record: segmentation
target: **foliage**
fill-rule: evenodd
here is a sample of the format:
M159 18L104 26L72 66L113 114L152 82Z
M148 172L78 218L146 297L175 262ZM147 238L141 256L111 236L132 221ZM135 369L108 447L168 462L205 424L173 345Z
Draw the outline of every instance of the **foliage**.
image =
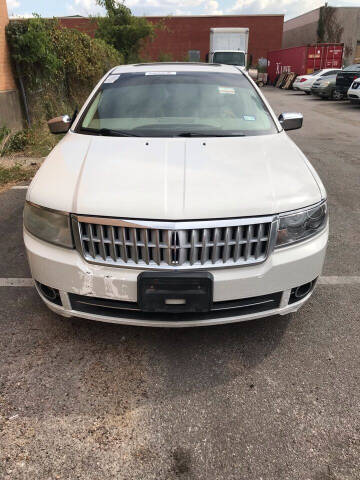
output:
M11 134L11 132L5 125L1 127L0 128L0 157L1 157L5 148L7 142Z
M12 135L10 135L7 141L4 146L3 153L2 151L3 154L10 153L18 152L23 150L27 144L28 142L28 137L27 132L26 130L22 130L17 132Z
M144 40L154 37L156 27L144 17L136 17L132 15L131 10L122 3L117 0L97 0L98 5L106 8L106 16L97 18L98 28L95 35L113 47L122 54L126 63L137 61L140 49L143 45Z
M22 64L25 71L33 70L35 72L41 71L42 75L47 77L58 72L61 67L61 62L57 55L55 47L51 40L51 32L57 25L56 20L43 20L38 16L28 21L17 21L11 22L7 28L7 35L13 58L17 64Z
M17 182L30 180L33 176L37 168L24 168L19 165L16 165L12 167L7 168L0 165L0 188L9 183L17 183Z
M0 146L2 142L6 140L7 136L10 134L10 130L4 125L5 126L0 127Z
M171 62L173 61L173 57L171 53L160 52L158 56L157 62Z
M112 67L122 62L122 57L113 47L98 39L94 39L76 30L62 28L57 19L44 19L37 17L26 20L12 20L6 30L12 58L16 65L16 70L24 85L31 115L34 124L63 113L71 113L77 105L81 105L102 75Z
M343 32L343 28L336 19L336 8L329 6L326 4L320 8L320 10L317 31L318 42L321 43L327 42L332 43L340 43Z

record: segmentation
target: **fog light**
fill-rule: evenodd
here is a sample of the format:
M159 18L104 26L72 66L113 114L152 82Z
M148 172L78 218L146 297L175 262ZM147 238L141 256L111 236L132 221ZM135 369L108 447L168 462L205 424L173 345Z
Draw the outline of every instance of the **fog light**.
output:
M62 305L59 290L40 283L41 282L36 282L38 288L40 292L46 299L47 300L58 305Z
M307 296L313 289L315 285L316 281L316 279L312 281L294 288L291 291L290 299L289 300L289 304L294 303L301 300Z

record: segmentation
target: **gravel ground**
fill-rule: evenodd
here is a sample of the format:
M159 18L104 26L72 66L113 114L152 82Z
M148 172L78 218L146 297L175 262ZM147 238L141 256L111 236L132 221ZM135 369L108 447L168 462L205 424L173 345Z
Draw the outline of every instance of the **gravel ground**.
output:
M18 165L23 167L27 167L41 165L41 164L44 160L44 158L27 157L17 156L14 156L10 157L0 157L0 166L5 168L9 168Z
M32 287L1 287L0 295L0 479L164 480L353 480L360 479L359 360L359 312L360 284L320 285L307 305L294 315L219 327L177 330L132 328L79 320L65 320L47 310ZM290 134L318 170L328 190L331 215L331 235L324 275L359 275L360 220L360 171L359 146L360 108L341 102L322 101L294 92L265 88L264 92L276 111L303 111L305 119L303 129ZM0 226L1 236L0 277L28 277L29 273L21 238L21 215L25 190L9 190L0 195Z

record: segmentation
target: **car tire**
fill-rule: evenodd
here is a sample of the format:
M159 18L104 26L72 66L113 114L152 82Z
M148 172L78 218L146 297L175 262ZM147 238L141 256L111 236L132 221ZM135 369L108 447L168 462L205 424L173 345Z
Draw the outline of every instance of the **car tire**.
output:
M311 95L311 92L307 91L305 91L306 96L307 95Z

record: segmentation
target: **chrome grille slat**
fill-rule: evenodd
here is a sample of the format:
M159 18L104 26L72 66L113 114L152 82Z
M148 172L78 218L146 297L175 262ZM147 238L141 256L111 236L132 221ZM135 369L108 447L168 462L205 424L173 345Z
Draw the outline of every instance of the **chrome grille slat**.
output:
M264 229L263 224L260 224L258 228L258 232L256 245L255 252L255 259L257 259L259 257L261 250L262 243L263 227Z
M246 262L249 259L251 247L251 242L253 229L252 225L249 225L247 229L246 241L244 257Z
M114 231L114 227L112 226L109 227L110 231L110 255L113 261L116 262L117 258L116 247L116 243Z
M178 268L182 269L191 268L207 268L250 265L265 261L272 249L271 240L277 227L276 217L262 217L251 219L239 219L207 221L191 222L140 222L91 217L74 216L74 220L79 222L74 234L78 235L77 243L85 259L91 262L127 267L148 268Z
M98 238L100 237L99 247L100 251L100 254L105 261L107 256L106 253L105 244L103 227L104 226L100 225L98 227L98 232L100 235L98 234Z
M125 262L129 261L128 260L126 243L125 236L125 229L124 227L120 227L120 232L121 238L120 247L122 251L122 257L124 261Z
M191 241L190 260L190 264L193 266L196 260L196 247L196 232L197 232L194 228L191 232Z
M148 230L146 229L142 229L141 233L142 235L143 246L141 250L142 254L142 257L147 265L150 261L149 249L148 234Z
M93 225L89 224L88 227L89 231L88 234L89 238L90 248L91 255L95 258L96 255L95 250L94 242L93 231Z
M157 229L152 231L155 233L155 254L156 260L155 260L157 265L160 265L161 260L160 253L160 239L159 230Z
M240 257L241 251L242 241L241 243L242 236L242 232L243 230L241 226L237 226L236 229L235 245L234 252L234 261L237 262Z
M138 263L139 259L138 258L138 254L137 235L137 230L135 229L131 229L130 231L131 233L130 234L132 238L132 242L130 244L131 252L131 256L135 263Z

